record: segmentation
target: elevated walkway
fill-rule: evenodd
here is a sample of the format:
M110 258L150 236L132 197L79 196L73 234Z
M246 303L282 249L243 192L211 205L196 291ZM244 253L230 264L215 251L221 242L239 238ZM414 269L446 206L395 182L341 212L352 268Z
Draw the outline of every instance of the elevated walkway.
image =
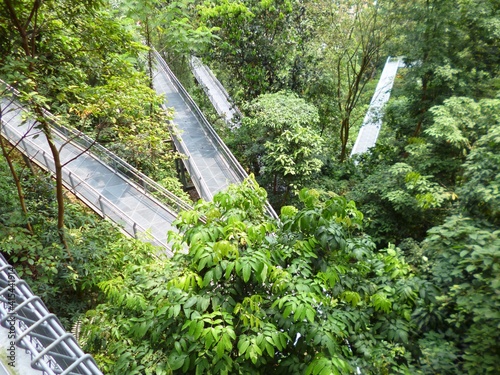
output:
M223 118L230 128L239 127L242 115L238 108L232 103L232 100L226 90L212 72L199 58L192 56L190 62L190 66L194 76L202 87L218 114L219 116Z
M110 219L122 227L123 231L133 237L140 238L167 249L167 254L171 255L170 248L167 242L167 231L173 228L171 224L175 219L179 210L189 210L191 207L138 171L109 151L82 134L63 127L52 120L54 139L60 151L61 161L65 165L63 169L63 181L66 188L101 216ZM53 174L55 173L54 162L44 134L37 127L37 122L30 118L28 113L14 98L2 97L0 101L1 122L0 126L1 134L14 146L37 165ZM92 146L92 153L88 150Z
M154 51L156 62L156 73L153 80L154 86L157 92L166 96L166 106L175 108L173 122L182 133L174 138L174 142L179 152L185 154L187 158L183 160L194 184L201 197L209 202L214 195L232 183L241 183L248 175L221 139L182 85L175 76L158 52ZM277 215L268 202L265 209L271 217L278 219Z
M351 152L351 157L355 155L365 153L372 147L374 147L378 138L382 124L383 108L389 99L396 75L399 68L404 66L402 58L398 57L388 57L380 78L371 101L370 105L359 132L355 143Z
M0 344L0 349L5 349L7 356L7 362L4 366L0 366L0 374L12 374L6 369L14 367L17 373L24 375L102 375L93 358L82 351L73 335L66 332L55 315L49 312L40 298L34 295L25 281L20 278L0 253L0 336L3 340Z

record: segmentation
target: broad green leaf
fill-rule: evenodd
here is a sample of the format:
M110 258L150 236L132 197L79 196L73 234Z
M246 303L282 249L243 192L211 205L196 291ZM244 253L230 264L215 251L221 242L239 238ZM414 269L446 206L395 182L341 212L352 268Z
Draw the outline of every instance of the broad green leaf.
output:
M243 278L244 282L248 282L249 281L251 276L252 268L249 262L245 262L243 265L242 272L243 270Z
M238 343L238 348L239 354L240 356L244 354L249 346L250 344L250 340L249 342L246 338L244 339L240 339Z
M177 370L181 368L184 364L185 359L188 357L187 354L180 354L176 352L172 352L168 358L168 364L173 371Z

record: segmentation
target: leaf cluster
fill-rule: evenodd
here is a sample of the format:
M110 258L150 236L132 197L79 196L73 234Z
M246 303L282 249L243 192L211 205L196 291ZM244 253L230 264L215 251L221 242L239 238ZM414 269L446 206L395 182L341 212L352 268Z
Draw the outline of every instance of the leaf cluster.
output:
M291 206L282 207L281 224L262 217L265 192L250 179L239 187L234 186L216 196L213 203L198 202L195 211L181 213L177 222L181 235L172 233L171 238L179 249L173 258L140 267L126 267L122 276L99 284L109 299L87 315L85 323L85 341L89 350L98 356L109 373L152 374L186 373L223 374L231 373L254 374L270 371L274 373L347 373L359 367L366 373L388 373L403 368L409 354L406 348L413 329L410 316L418 296L419 284L395 247L377 253L372 241L361 233L362 216L353 203L337 196L325 196L315 191L302 191L300 197L306 207L301 211ZM198 222L201 215L206 216L206 225Z
M233 141L243 162L251 167L252 172L256 174L258 180L271 194L277 204L282 205L291 192L296 193L303 187L309 184L311 178L319 173L323 164L320 156L324 145L324 141L317 130L319 119L318 111L315 107L291 92L277 92L279 93L261 95L249 104L245 109L247 116L243 118L241 127L237 129ZM274 196L284 195L281 203Z

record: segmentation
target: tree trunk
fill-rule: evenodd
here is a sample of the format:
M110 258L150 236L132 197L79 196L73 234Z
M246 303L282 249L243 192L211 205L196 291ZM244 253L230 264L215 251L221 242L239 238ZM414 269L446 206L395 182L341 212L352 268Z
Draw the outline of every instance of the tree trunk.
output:
M347 117L342 120L341 127L340 135L341 141L341 147L340 160L341 162L345 161L345 160L347 156L347 145L349 137L349 133L350 121L349 117Z
M53 140L51 128L44 116L42 111L37 105L36 111L40 114L39 121L46 138L53 157L54 163L56 186L56 196L58 209L57 220L57 227L60 240L66 250L71 260L73 260L73 258L66 240L65 233L64 217L65 213L64 196L63 173L62 169L63 167L61 162L60 153Z
M153 81L153 65L152 40L150 28L150 23L148 15L146 18L145 27L145 31L146 43L149 48L148 53L148 66L149 78L150 88L154 90Z
M19 34L26 57L29 62L29 71L33 76L32 78L35 83L33 90L37 92L35 63L37 56L36 48L38 29L38 11L42 5L42 1L34 1L30 12L26 19L21 21L19 17L20 12L16 9L11 0L4 0L5 5L10 17L12 23ZM62 166L59 151L53 141L51 127L42 108L38 103L35 102L30 104L45 135L54 160L56 179L56 197L58 205L58 216L57 225L59 236L61 243L65 248L71 260L73 258L66 241L64 227L64 194L62 176Z
M22 210L26 218L28 217L28 211L26 205L23 191L21 183L19 177L16 172L9 153L6 149L4 142L3 136L0 135L0 146L2 150L2 154L7 162L10 171L15 183L20 204ZM31 235L33 233L33 229L28 219L27 220L26 226ZM1 118L1 112L0 115Z
M427 110L426 109L427 92L428 86L428 73L426 73L422 78L422 90L421 107L419 115L418 122L413 135L414 137L418 137L421 131L423 122L424 116Z
M35 170L33 166L33 164L30 159L30 158L23 154L22 155L24 162L30 171L32 175L34 175L36 174Z

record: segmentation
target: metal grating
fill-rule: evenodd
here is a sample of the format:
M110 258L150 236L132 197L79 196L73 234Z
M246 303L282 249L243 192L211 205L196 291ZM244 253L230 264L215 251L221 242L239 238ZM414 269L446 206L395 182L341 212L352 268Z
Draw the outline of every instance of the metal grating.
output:
M16 346L29 352L31 357L31 366L35 369L40 370L45 375L102 375L93 358L82 351L73 335L66 332L55 315L49 312L40 298L34 295L25 281L19 278L12 266L8 264L4 257L0 253L0 324L11 332L15 333L15 340Z

